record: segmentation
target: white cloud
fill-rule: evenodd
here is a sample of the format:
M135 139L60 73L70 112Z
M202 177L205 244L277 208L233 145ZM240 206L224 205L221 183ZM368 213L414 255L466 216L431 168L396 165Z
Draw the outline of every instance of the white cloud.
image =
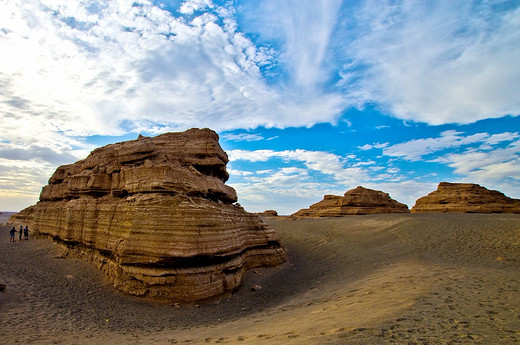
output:
M258 134L243 133L235 134L228 133L221 135L222 138L229 141L245 141L249 142L256 141L264 140L264 137Z
M435 138L417 139L389 146L382 150L385 155L397 157L411 161L420 161L427 155L429 161L444 164L454 169L454 176L450 182L465 182L478 183L488 188L504 191L511 197L520 198L520 142L518 133L507 132L490 135L486 133L481 133L465 136L461 132L448 131L441 133L441 137ZM380 173L377 177L382 177L385 175ZM397 172L390 168L388 171ZM448 153L445 149L451 149Z
M285 164L278 164L270 170L254 172L250 175L241 174L238 182L229 183L237 190L239 197L239 202L246 203L251 211L258 212L267 209L275 209L281 214L290 214L322 199L325 194L343 195L347 190L369 181L378 179L370 176L371 168L364 169L364 164L357 162L353 156L343 157L328 152L318 151L311 151L298 149L277 151L273 150L258 150L254 151L236 150L228 151L231 164L241 160L253 163L258 162L263 163L276 159L281 159ZM389 176L395 177L396 170L388 169ZM326 175L327 178L317 177L316 173Z
M381 149L386 147L390 144L387 142L383 143L366 144L358 147L360 150L365 151L373 149Z
M0 2L0 123L2 130L0 141L14 146L1 148L8 158L14 151L25 157L40 157L47 168L63 163L70 163L85 156L92 148L81 138L92 135L120 135L130 132L145 132L151 134L182 130L192 127L209 127L218 131L238 128L304 126L336 120L344 107L344 98L340 95L313 90L306 92L289 88L282 82L271 84L266 82L259 69L274 62L274 50L266 46L258 47L238 30L233 9L214 5L211 1L197 0L182 2L180 12L189 16L176 16L147 1L84 1L27 0L23 2L8 0ZM40 191L33 191L35 201Z
M254 173L250 171L246 171L238 170L230 168L227 168L227 172L228 172L230 176L250 176L254 174Z
M130 132L158 133L196 127L209 127L218 131L267 127L311 126L323 122L336 123L347 108L369 102L383 105L399 118L431 123L466 122L520 112L517 94L520 72L516 67L520 49L520 9L493 10L491 2L477 3L442 1L428 4L407 0L400 2L368 1L344 12L349 3L336 0L318 1L272 0L246 3L227 2L222 6L207 0L191 0L178 3L178 13L169 13L149 0L117 1L3 0L0 5L0 169L10 172L1 179L2 207L7 209L4 196L20 193L19 199L37 197L39 184L50 175L57 165L85 157L92 148L83 138L92 135L120 135ZM327 152L299 150L235 151L229 154L234 159L265 162L272 158L298 165L297 171L284 166L262 174L241 172L253 185L240 185L251 199L269 198L269 194L252 191L266 183L266 191L287 201L277 190L281 184L306 200L348 186L355 186L370 179L399 181L403 176L391 168L376 176L377 162L361 162L354 156L341 157ZM480 144L479 150L465 152L468 156L448 156L446 163L460 170L459 164L478 152L487 161L495 145L518 139L518 133L478 134L471 136L452 131L435 138L420 139L395 145L377 143L361 146L360 150L381 149L385 155L415 160L442 150ZM507 171L514 172L514 158L464 172L484 176L505 176ZM229 135L228 140L260 140L262 135L244 134ZM325 174L332 183L319 182L311 175ZM338 72L337 66L344 63L346 67ZM250 22L238 22L243 17Z
M244 160L252 162L265 162L273 158L283 159L286 163L299 162L303 163L307 169L315 171L331 176L338 184L347 185L355 184L367 177L366 171L360 167L358 163L352 162L348 162L352 159L346 157L342 157L328 152L318 151L311 151L299 149L295 150L285 150L281 151L267 150L257 150L253 151L239 150L229 150L228 154L230 161Z
M58 165L70 163L85 157L89 150L75 148L78 142L61 135L50 137L43 130L40 138L36 139L32 135L36 136L40 133L32 133L30 128L24 129L23 133L11 136L17 138L16 142L0 142L0 210L16 211L35 203L37 200L42 188L53 173ZM3 128L7 133L11 134L8 128Z
M401 157L407 160L414 161L420 160L425 156L440 151L486 141L491 137L488 133L478 133L471 135L463 136L461 132L450 130L448 131L442 132L440 137L435 138L415 139L410 141L392 145L383 148L383 154L388 156Z
M515 141L506 147L489 150L482 150L478 148L471 148L462 153L450 153L436 159L436 161L447 164L455 169L455 173L467 177L476 181L496 181L507 178L512 178L520 182L520 141Z
M227 153L230 161L244 160L252 162L265 162L273 156L277 155L275 151L271 150L257 150L253 151L241 150L228 150Z
M343 77L344 85L361 104L363 99L381 104L396 117L433 124L458 123L470 123L481 119L520 114L520 104L517 91L520 87L520 71L517 67L520 56L520 9L517 4L508 9L506 5L491 1L478 2L449 0L430 2L407 0L398 2L383 0L379 1L368 1L353 12L357 19L356 25L352 25L352 18L345 23L346 27L354 27L356 39L344 49L347 57Z
M186 14L192 14L196 11L204 9L208 7L213 7L212 1L208 0L190 0L188 1L184 1L181 6L179 10L179 12Z
M323 166L323 162L331 161L326 159L321 162L315 161L320 156L308 153L300 154L300 161L304 163L305 168L288 167L275 168L266 172L249 174L244 178L240 177L240 182L234 182L230 184L237 190L240 202L247 205L248 211L259 212L269 209L275 209L280 214L291 214L302 208L306 208L322 199L325 194L342 195L347 191L359 185L388 193L396 200L412 207L418 198L427 194L436 188L437 183L423 182L412 180L404 180L400 170L396 168L381 168L375 169L369 168L365 170L361 167L354 168L340 167L324 170L326 171L316 170ZM250 155L246 155L251 161L265 162L266 152L262 152L262 156L256 156L255 151L250 151ZM271 151L268 157L275 158L282 156L297 160L291 153ZM327 181L317 178L312 174L316 171L329 174L331 178ZM240 157L247 157L242 151ZM231 157L238 157L232 153Z
M27 0L22 7L18 2L10 1L0 4L1 21L0 42L0 85L2 92L0 112L15 115L28 126L34 117L49 124L46 130L73 135L119 135L139 127L143 123L150 125L157 123L176 130L192 127L209 127L217 130L264 127L308 126L316 123L336 121L346 102L341 95L321 92L315 89L305 92L288 88L281 83L267 84L260 72L260 66L269 61L269 50L264 47L257 48L246 36L236 30L231 12L219 7L211 13L203 13L189 20L182 17L176 17L144 0L136 4L123 1L98 2L97 8L88 3L79 3ZM187 12L215 7L208 1L191 1L183 4L182 11Z
M332 72L327 64L329 57L330 42L342 2L338 0L311 1L307 0L269 0L258 2L253 2L250 9L245 14L251 26L245 28L260 35L265 41L277 41L280 46L280 59L286 68L293 87L305 90L313 90L328 81Z
M520 136L518 132L513 133L509 132L503 132L505 133L500 133L492 135L484 141L488 144L493 145L494 145L504 141L512 141L516 139L520 138Z

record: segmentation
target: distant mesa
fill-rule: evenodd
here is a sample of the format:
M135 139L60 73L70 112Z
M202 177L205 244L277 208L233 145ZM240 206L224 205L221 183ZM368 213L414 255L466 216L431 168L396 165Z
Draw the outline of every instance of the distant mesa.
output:
M173 301L193 301L217 298L234 290L239 286L246 269L279 265L286 260L285 248L280 244L277 234L255 215L247 212L238 204L235 190L224 184L229 177L225 167L229 159L218 143L218 134L208 129L193 129L180 133L168 133L151 138L141 136L135 140L109 145L96 149L85 159L69 165L60 166L49 180L49 184L42 189L39 202L12 217L10 223L29 224L35 232L49 236L73 251L93 261L105 273L117 288L129 294Z
M312 205L307 209L302 209L291 215L291 217L298 218L331 217L338 217L352 215L381 214L386 213L410 213L408 207L404 204L400 203L393 199L386 193L358 186L357 188L347 191L343 197L332 195L325 195L323 200L317 203Z
M265 217L276 217L278 216L278 212L275 210L265 210L264 212L258 213L257 214L257 215Z
M410 212L417 213L454 212L463 213L520 213L520 200L509 198L499 191L493 190L489 190L477 184L465 183L458 183L440 182L437 189L425 196L418 199Z

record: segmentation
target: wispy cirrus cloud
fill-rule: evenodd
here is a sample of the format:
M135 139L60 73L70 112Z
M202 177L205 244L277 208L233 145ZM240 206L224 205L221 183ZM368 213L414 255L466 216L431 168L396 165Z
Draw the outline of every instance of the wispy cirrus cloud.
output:
M520 70L516 67L520 54L520 5L513 1L484 2L470 1L435 1L426 2L413 0L393 1L366 1L357 7L345 21L346 32L355 37L352 42L342 46L346 59L340 83L360 102L367 101L376 102L396 117L435 125L447 123L470 123L481 119L520 114L520 104L515 90L520 87Z
M312 91L329 81L332 73L331 67L327 65L330 54L330 44L342 4L342 0L309 1L268 0L259 3L253 2L246 4L244 14L251 25L246 25L245 29L260 35L263 40L269 42L274 41L278 48L279 58L292 86L304 91Z
M222 135L222 138L226 140L235 141L247 141L247 142L264 140L264 137L258 134L254 133L255 134L245 133L239 133L237 134L227 133Z
M449 130L441 133L440 137L432 138L427 138L415 139L410 141L382 147L384 155L396 157L401 157L406 160L417 161L421 160L427 155L448 149L451 149L485 141L491 137L488 133L478 133L466 136L461 135L464 133L453 130Z
M475 150L492 150L494 145L506 142L512 142L511 147L515 147L514 143L520 136L518 132L506 132L491 135L487 133L477 133L469 135L464 135L464 133L453 130L449 130L440 133L440 136L433 138L421 138L391 145L368 144L360 148L363 150L369 148L382 148L382 153L387 156L395 157L399 157L406 160L415 161L436 159L431 156L449 149L453 150L466 149L470 151Z

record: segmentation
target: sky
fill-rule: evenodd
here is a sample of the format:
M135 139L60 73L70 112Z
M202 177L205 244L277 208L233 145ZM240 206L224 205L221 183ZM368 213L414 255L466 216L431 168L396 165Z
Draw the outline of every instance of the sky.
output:
M441 181L476 183L520 199L520 1L443 1L235 0L229 1L195 0L182 1L70 0L2 0L0 6L0 211L18 211L37 202L42 188L58 166L83 159L95 148L111 143L196 127L213 129L219 134L221 147L230 155L228 184L236 189L240 204L250 213L273 209L287 215L321 200L325 194L341 195L359 185L389 193L391 197L412 207L417 199L433 191Z

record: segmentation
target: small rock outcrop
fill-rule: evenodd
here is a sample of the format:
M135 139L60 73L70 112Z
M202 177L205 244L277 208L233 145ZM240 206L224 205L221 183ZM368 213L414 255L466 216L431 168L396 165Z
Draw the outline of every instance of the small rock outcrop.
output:
M141 136L136 140L113 144L96 149L85 159L69 165L60 166L49 180L49 184L42 189L39 202L16 215L10 222L29 224L34 232L50 236L78 254L96 263L108 276L117 288L130 294L158 299L189 302L213 298L226 294L237 288L246 269L274 266L286 261L285 249L279 242L277 234L255 215L247 212L238 204L235 190L225 184L228 178L226 167L228 157L218 143L218 134L208 129L192 129L182 133L168 133L151 138Z
M323 200L310 206L308 209L302 209L290 216L296 218L319 217L338 217L350 215L383 214L381 213L408 213L410 212L407 206L394 200L386 193L358 186L357 188L347 191L343 197L332 195L325 195Z
M447 212L470 213L520 213L520 200L509 198L499 191L493 190L489 190L477 184L465 183L458 183L440 182L437 189L426 196L419 198L412 208L411 212L416 213L430 213Z
M277 211L275 210L265 210L264 212L258 213L257 214L257 215L265 217L277 217L278 215Z

